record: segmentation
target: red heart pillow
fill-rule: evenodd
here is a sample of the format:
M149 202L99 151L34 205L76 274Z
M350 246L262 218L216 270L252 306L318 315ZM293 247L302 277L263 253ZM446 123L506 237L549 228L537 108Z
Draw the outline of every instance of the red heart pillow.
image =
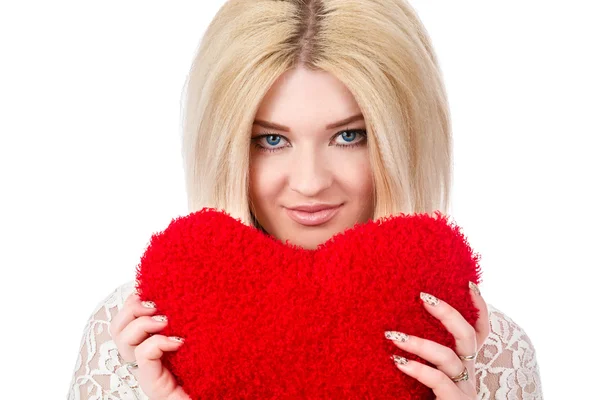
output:
M453 306L473 325L479 315L469 295L468 280L479 283L479 255L473 253L457 226L450 224L439 211L434 218L425 214L389 218L358 225L335 236L315 250L306 250L283 243L216 210L204 209L172 221L164 231L153 235L138 267L137 288L141 299L155 301L159 313L167 315L170 324L160 334L183 336L187 341L177 352L164 354L163 362L193 399L433 399L433 391L398 370L389 356L396 354L421 361L418 357L402 351L384 337L384 330L395 330L430 339L454 348L454 339L441 324L425 310L419 297L421 291L435 295Z

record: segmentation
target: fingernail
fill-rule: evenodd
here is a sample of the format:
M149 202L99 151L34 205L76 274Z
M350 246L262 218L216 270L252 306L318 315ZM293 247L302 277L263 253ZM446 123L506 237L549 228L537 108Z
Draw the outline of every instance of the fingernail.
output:
M184 343L184 339L180 337L176 336L170 336L169 339L170 340L181 343Z
M408 363L408 359L405 358L400 356L394 355L391 356L391 357L394 362L397 366L403 366L407 364Z
M152 316L152 319L159 322L165 322L167 321L167 317L164 315L155 315L157 316Z
M420 296L421 300L430 305L433 306L437 305L439 303L439 299L432 295L422 292L421 291Z
M481 295L481 293L479 287L474 283L470 281L469 280L469 285L470 289L476 293L476 294Z
M404 342L408 341L409 336L401 332L393 331L386 331L385 334L386 339L392 340L400 342Z
M154 302L148 301L144 301L141 303L143 307L148 308L155 308L156 306Z

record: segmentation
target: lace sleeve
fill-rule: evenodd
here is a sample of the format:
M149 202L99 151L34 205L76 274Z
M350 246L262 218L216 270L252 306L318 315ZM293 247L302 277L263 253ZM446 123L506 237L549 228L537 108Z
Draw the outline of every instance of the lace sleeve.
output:
M148 400L147 396L140 389L135 378L127 368L123 367L115 344L110 336L109 329L111 320L122 307L125 300L133 291L136 282L132 281L117 288L97 306L86 324L68 394L68 400Z
M492 399L539 400L543 399L539 370L533 345L523 329L502 312L488 304L490 319L490 334L479 353L475 363L478 393L480 399L485 400Z

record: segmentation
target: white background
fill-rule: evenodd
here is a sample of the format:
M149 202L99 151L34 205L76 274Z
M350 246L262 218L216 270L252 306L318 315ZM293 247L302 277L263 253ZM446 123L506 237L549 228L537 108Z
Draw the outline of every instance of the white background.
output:
M66 395L85 323L95 306L117 286L134 278L134 270L151 234L164 229L172 217L187 214L180 154L180 95L197 43L222 1L134 1L72 2L62 1L3 1L0 6L0 247L2 319L2 398L59 398ZM453 214L475 250L482 254L484 297L524 327L535 345L546 399L591 398L597 396L596 272L600 266L596 252L599 243L598 192L599 99L600 81L598 5L591 1L413 1L437 49L449 94L454 127L456 164Z

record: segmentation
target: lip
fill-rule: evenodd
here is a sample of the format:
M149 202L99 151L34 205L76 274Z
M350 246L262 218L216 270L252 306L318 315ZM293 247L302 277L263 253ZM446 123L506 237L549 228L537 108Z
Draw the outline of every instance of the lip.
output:
M312 205L302 205L286 208L286 211L292 220L304 226L317 226L325 223L333 218L337 213L341 205L314 204Z

